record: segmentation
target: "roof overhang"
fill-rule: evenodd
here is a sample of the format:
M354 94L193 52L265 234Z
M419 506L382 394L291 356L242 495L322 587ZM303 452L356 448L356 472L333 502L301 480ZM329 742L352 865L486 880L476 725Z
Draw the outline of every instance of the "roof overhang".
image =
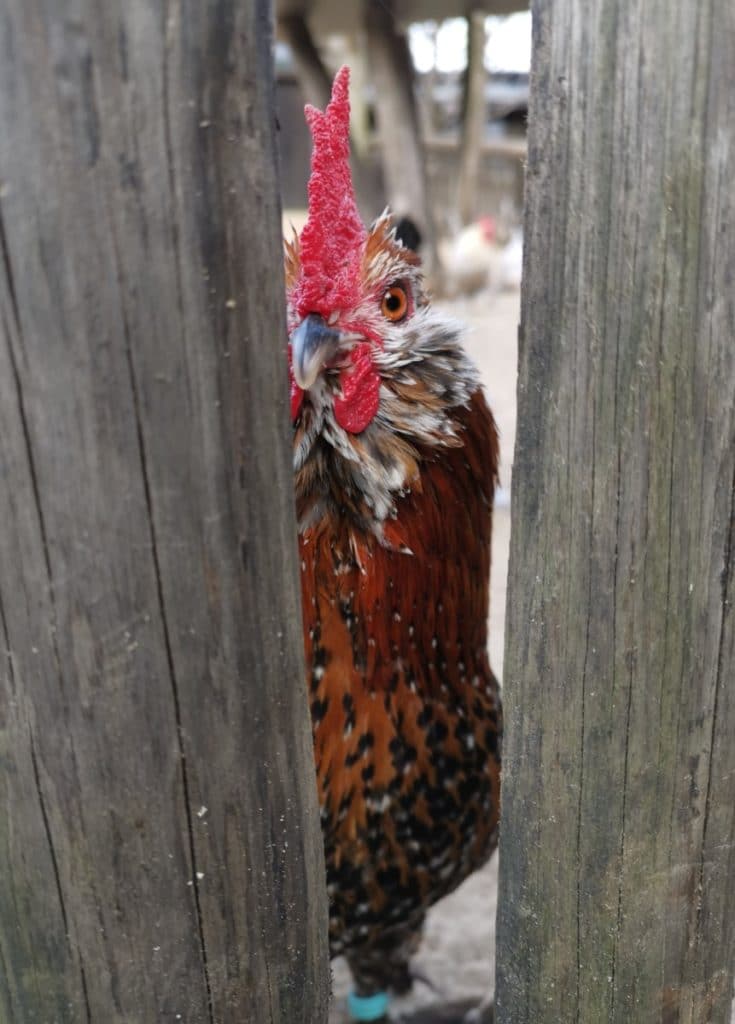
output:
M322 35L350 33L358 29L369 15L370 4L380 2L380 0L276 0L276 12L278 16L300 13L306 15L311 29L315 34ZM394 8L397 22L402 26L417 22L465 16L469 9L486 11L487 15L506 15L529 9L529 3L522 0L473 0L472 5L465 0L394 0Z

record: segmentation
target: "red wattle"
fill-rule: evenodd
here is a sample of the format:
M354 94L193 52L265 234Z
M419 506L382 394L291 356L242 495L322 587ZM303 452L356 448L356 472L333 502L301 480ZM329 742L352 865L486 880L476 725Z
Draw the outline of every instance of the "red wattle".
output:
M334 399L334 412L337 423L346 431L353 434L359 434L367 427L377 413L379 401L380 378L373 365L370 353L372 347L367 343L356 346L350 368L341 373L340 378L342 396Z

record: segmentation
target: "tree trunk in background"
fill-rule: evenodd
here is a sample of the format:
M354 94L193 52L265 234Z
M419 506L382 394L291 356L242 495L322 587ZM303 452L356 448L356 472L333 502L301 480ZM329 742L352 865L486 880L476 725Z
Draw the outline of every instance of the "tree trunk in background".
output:
M0 165L2 172L0 296L0 1017L3 1022L126 1024L133 1022L325 1021L328 993L324 876L304 678L288 422L283 289L275 155L270 13L265 0L175 5L153 0L101 6L88 0L4 0L2 18L5 56L0 64Z
M304 101L324 111L331 97L332 77L323 62L303 14L291 14L280 17L278 21L278 35L290 46L297 70L298 80ZM376 167L371 166L370 161L356 143L354 128L354 112L363 101L360 88L362 76L355 75L353 66L351 78L351 163L356 196L363 218L369 222L379 215L385 204ZM304 176L308 178L309 169L307 165L304 169Z
M369 57L375 94L385 185L390 208L398 216L409 216L417 225L423 237L422 256L426 272L430 276L437 267L435 227L429 203L424 152L420 137L417 107L413 89L413 64L405 34L398 29L390 0L365 0L364 15Z
M506 725L498 935L498 1018L501 1024L596 1022L688 1024L729 1021L735 951L735 401L735 191L735 7L730 0L538 0L534 5L534 67L527 181L526 243L505 678Z
M479 177L486 118L484 53L486 44L485 11L474 11L467 17L468 35L468 63L466 72L458 189L458 210L462 225L468 224L478 215L476 210Z
M331 94L331 77L321 59L303 13L286 14L278 18L278 34L290 48L293 56L304 101L322 110L329 102Z

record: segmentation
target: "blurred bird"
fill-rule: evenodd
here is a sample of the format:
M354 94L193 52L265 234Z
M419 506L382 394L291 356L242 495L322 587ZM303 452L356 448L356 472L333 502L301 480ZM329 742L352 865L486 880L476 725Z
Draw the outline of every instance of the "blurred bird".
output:
M446 276L446 292L451 295L472 293L493 284L499 262L500 248L497 242L497 226L493 217L487 215L461 229L454 238L444 243L441 254Z
M486 860L496 845L499 805L501 714L498 686L486 654L492 504L497 475L498 436L475 369L461 346L461 326L431 308L423 288L418 256L399 242L388 213L367 230L357 212L348 161L348 69L338 72L327 112L305 109L314 140L307 224L286 246L293 442L306 656L330 908L330 953L346 955L355 983L349 1004L354 1020L376 1020L385 1012L388 991L405 992L411 985L410 957L417 947L426 910Z

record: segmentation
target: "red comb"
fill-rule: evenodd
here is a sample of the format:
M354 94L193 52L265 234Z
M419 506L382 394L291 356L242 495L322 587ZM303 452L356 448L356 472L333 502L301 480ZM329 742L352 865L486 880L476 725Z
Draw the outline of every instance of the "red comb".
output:
M354 304L362 253L362 246L367 234L356 204L349 162L349 67L343 66L334 78L331 99L324 113L309 105L305 109L305 116L311 130L314 144L308 188L308 219L301 233L300 246L301 275L291 299L300 317L315 312L327 317L334 311L349 307Z

